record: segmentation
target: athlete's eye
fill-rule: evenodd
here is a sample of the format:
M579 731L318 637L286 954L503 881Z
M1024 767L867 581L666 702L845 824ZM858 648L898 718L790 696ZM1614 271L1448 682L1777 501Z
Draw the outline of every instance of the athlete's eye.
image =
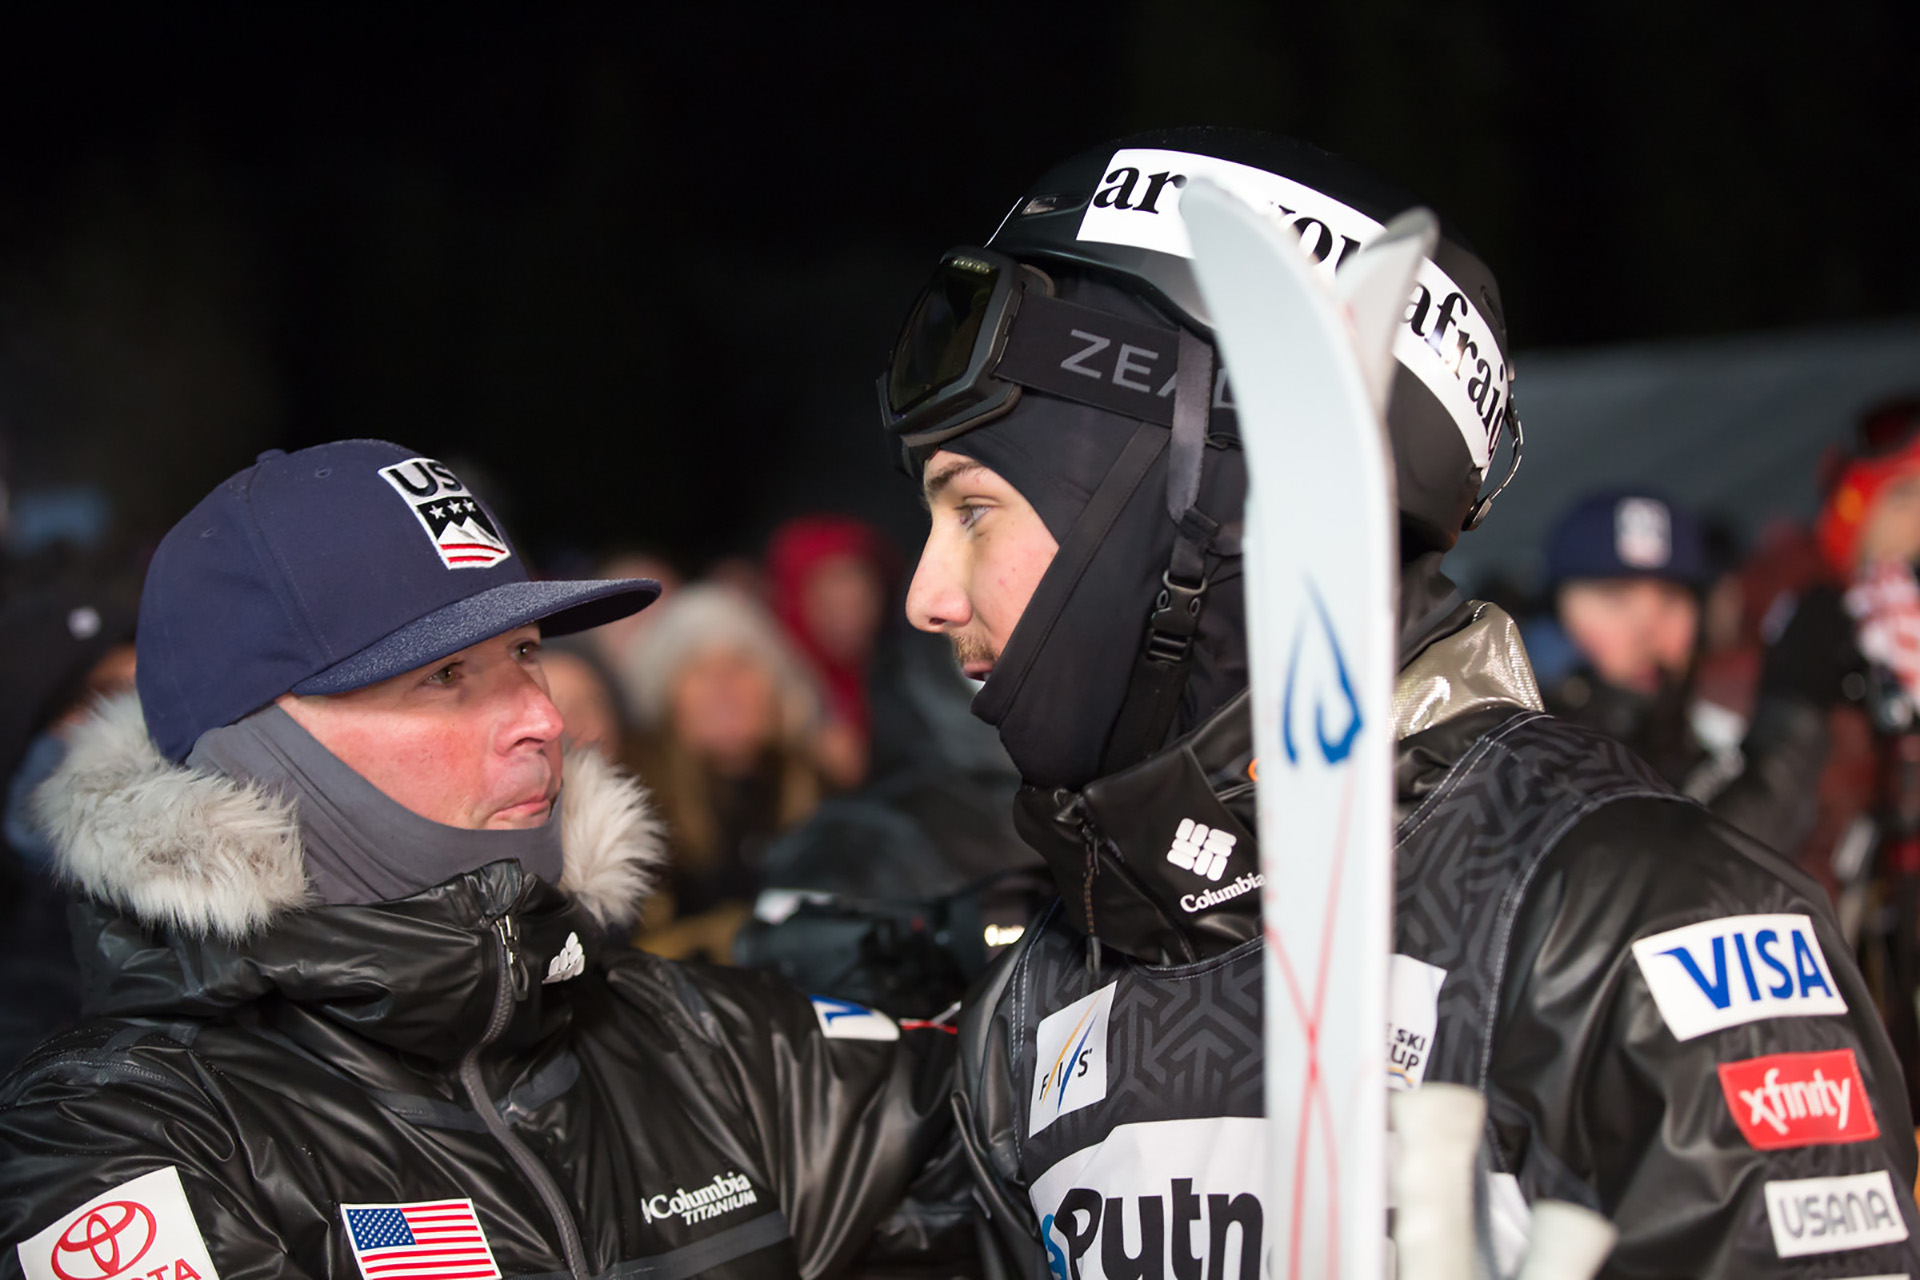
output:
M537 658L543 643L537 638L522 641L514 647L515 658L522 661Z
M447 664L431 673L426 679L425 683L442 687L450 686L457 679L460 665L457 661Z
M962 528L972 528L989 508L982 505L966 503L955 508Z

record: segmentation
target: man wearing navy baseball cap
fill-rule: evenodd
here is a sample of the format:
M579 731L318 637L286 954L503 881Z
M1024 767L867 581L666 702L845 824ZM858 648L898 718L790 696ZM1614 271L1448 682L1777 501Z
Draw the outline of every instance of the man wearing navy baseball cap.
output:
M1696 687L1703 595L1710 585L1711 569L1704 535L1692 513L1652 492L1628 489L1593 493L1569 507L1548 536L1546 584L1553 612L1526 627L1525 640L1548 710L1626 742L1678 789L1710 806L1718 816L1761 841L1790 849L1814 817L1814 779L1824 750L1824 732L1816 719L1764 697L1750 716L1702 697Z
M633 921L660 843L642 791L592 753L567 754L539 661L540 638L628 616L659 594L653 581L535 581L491 510L446 465L396 445L360 439L261 457L199 503L159 545L141 597L136 694L102 706L34 800L75 903L88 1020L44 1044L0 1089L0 1275L213 1277L271 1273L377 1278L424 1266L460 1276L640 1274L813 1277L933 1248L951 1257L965 1215L920 1208L959 1188L944 1164L910 1185L945 1142L949 1040L843 1002L801 996L762 974L681 968L604 941Z

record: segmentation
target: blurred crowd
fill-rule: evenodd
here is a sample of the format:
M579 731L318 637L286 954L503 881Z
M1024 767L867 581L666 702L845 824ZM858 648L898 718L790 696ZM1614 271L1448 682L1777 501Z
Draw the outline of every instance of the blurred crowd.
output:
M656 605L623 621L546 644L543 664L572 749L604 753L645 780L669 835L671 863L634 941L662 955L774 967L802 986L863 1000L905 1017L938 1017L1050 893L1038 863L1012 830L1009 805L1018 780L991 730L967 712L973 690L941 639L912 632L900 611L910 559L875 529L850 517L821 512L779 526L758 556L722 560L693 577L661 553L626 548L598 558L595 576L657 578L666 589ZM1790 857L1831 894L1920 1096L1920 534L1920 398L1876 406L1813 478L1823 504L1812 526L1775 521L1742 548L1728 531L1648 486L1588 494L1566 508L1543 549L1546 571L1538 588L1497 599L1519 617L1546 707L1626 741L1676 787ZM0 780L4 780L0 1054L8 1063L79 1008L61 889L26 798L61 760L66 732L97 698L132 687L139 567L59 549L11 564L0 603L13 656L0 690Z

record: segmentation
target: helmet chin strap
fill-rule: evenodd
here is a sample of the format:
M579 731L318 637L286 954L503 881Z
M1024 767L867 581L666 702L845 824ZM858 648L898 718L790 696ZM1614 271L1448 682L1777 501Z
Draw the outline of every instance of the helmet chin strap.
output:
M1166 502L1168 515L1176 530L1174 546L1121 709L1102 756L1103 774L1136 763L1161 746L1173 724L1192 667L1193 651L1209 586L1205 565L1206 554L1237 555L1240 549L1239 522L1223 525L1197 508L1215 380L1213 347L1183 327L1179 331Z

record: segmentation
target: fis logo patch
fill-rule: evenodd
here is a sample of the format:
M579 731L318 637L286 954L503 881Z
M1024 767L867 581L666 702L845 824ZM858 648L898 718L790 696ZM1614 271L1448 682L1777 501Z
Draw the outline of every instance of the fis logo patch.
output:
M487 568L507 559L512 553L488 512L444 464L428 458L414 458L396 465L382 468L380 473L411 508L448 569Z
M1107 1066L1111 1008L1117 988L1117 981L1042 1019L1037 1028L1037 1057L1030 1106L1029 1138L1041 1132L1061 1116L1103 1100L1107 1092Z
M29 1280L200 1280L219 1280L174 1166L170 1166L120 1184L68 1213L16 1248L22 1271Z
M1885 1170L1859 1175L1815 1178L1765 1183L1764 1191L1776 1252L1783 1258L1823 1254L1907 1240L1908 1233L1889 1174Z
M1682 1042L1721 1028L1770 1018L1843 1014L1847 1012L1808 916L1800 914L1731 916L1686 926L1634 942L1632 951L1667 1026Z
M1753 1147L1764 1150L1856 1142L1880 1135L1852 1049L1780 1054L1718 1065L1717 1071L1734 1120Z
M829 1038L881 1041L896 1041L901 1037L898 1025L884 1013L850 1002L817 995L810 998L824 1035Z
M1221 879L1238 838L1227 832L1201 824L1188 817L1180 822L1166 858L1174 866L1216 882Z

